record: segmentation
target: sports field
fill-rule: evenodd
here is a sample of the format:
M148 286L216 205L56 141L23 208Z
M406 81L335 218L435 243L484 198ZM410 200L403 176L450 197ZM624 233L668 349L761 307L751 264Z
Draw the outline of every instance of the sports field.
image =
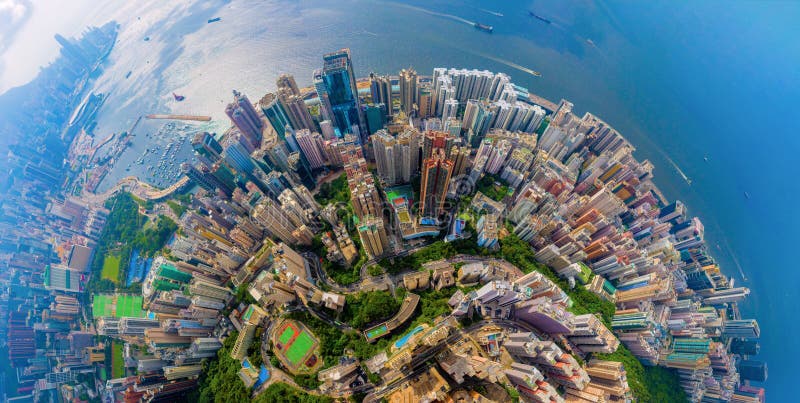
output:
M120 267L121 259L120 255L114 254L108 254L104 256L103 266L101 273L101 278L109 280L115 283L118 283Z
M319 359L319 340L302 324L295 321L287 321L277 327L271 336L275 347L274 352L288 370L294 374L301 373L310 373L322 365L322 360Z
M294 365L298 365L303 360L314 345L315 341L306 331L303 331L295 338L286 351L286 356Z
M375 338L381 337L387 334L388 334L388 329L386 325L382 324L377 327L370 329L367 330L366 335L368 340L377 339Z
M297 333L295 329L291 326L287 326L284 330L279 337L279 342L280 340L281 345L285 347L292 339Z
M112 345L112 377L114 379L123 377L125 374L124 360L123 353L123 345L115 341Z
M113 316L113 310L114 306L113 302L114 296L112 295L95 295L93 300L92 309L93 317L95 318Z
M412 187L407 185L403 185L401 186L397 186L385 189L386 198L389 202L393 202L396 198L402 198L406 199L406 202L409 203L413 202L414 194Z
M144 317L144 313L142 309L143 297L131 295L95 295L92 304L92 312L94 318L105 317L115 317L119 318L124 317Z
M142 307L143 297L139 296L122 295L118 295L116 303L116 317L143 317Z

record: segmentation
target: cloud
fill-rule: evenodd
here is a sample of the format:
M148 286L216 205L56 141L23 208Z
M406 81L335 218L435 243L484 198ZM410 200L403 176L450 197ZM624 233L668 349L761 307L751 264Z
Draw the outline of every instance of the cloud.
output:
M17 23L27 14L28 8L27 4L25 2L16 0L0 0L0 21L12 23Z
M0 79L4 76L6 64L4 58L6 51L13 41L17 33L29 18L32 12L32 5L29 0L0 0ZM0 82L0 93L4 92L6 88Z
M31 3L27 0L0 0L0 55L9 46L16 33L30 16L32 9Z

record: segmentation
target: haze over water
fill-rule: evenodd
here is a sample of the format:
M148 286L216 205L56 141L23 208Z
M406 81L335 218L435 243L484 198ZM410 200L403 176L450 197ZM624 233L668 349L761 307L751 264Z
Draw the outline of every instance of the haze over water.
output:
M800 3L712 2L514 2L464 1L454 5L441 0L400 3L355 0L332 2L245 1L173 4L153 1L142 4L86 6L85 23L101 24L113 18L122 25L119 41L95 90L111 94L101 113L96 131L100 136L128 129L138 116L150 113L187 113L213 116L212 124L198 128L221 130L229 124L223 110L234 88L244 92L254 101L274 88L274 78L281 72L293 73L301 86L310 85L312 70L321 66L322 53L350 46L357 75L394 73L411 65L421 74L430 75L434 67L462 67L504 71L517 83L550 100L569 99L580 114L589 110L616 128L636 146L638 159L650 159L655 165L656 182L668 198L682 200L705 224L707 241L725 273L753 291L742 307L743 316L758 318L762 330L760 359L769 362L768 394L771 399L792 400L794 371L800 348L792 339L799 331L800 274L796 257L798 217L796 211L800 123L795 118L800 100ZM100 190L137 171L123 172L150 144L144 132L154 133L160 125L150 121L137 132L131 152L126 153ZM495 26L493 35L478 31L461 19ZM529 9L553 21L549 25L526 15ZM184 146L176 156L191 159L189 148ZM187 97L181 104L172 100L172 91ZM220 22L207 24L207 18L222 17ZM530 69L543 73L540 79L530 74Z

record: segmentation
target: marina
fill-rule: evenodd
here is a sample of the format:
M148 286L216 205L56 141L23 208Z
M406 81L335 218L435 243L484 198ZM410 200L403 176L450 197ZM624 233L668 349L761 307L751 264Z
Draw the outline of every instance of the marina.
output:
M160 188L166 188L181 178L180 164L184 162L192 161L193 157L190 142L195 133L202 130L206 126L195 123L188 123L173 121L162 123L155 121L142 120L142 123L132 137L126 149L117 158L117 163L109 168L97 187L98 192L102 192L113 186L124 177L133 176L139 177L143 181Z

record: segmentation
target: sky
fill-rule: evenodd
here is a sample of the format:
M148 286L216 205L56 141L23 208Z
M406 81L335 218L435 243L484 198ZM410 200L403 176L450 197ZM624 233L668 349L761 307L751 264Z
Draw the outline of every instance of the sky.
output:
M25 84L35 78L40 68L54 60L58 54L59 46L53 37L57 32L67 37L78 35L101 9L86 7L93 2L87 0L0 0L0 94L11 88ZM109 2L102 7L114 7L116 2ZM93 12L84 13L87 9Z
M753 268L751 288L762 298L751 298L750 304L761 303L763 313L774 311L774 323L780 323L796 301L789 297L788 289L799 290L792 248L794 214L790 210L798 191L791 178L797 178L797 127L791 118L797 105L799 41L791 39L797 32L797 2L771 2L769 8L758 2L738 2L729 7L724 1L685 2L681 5L633 4L628 1L616 4L610 23L643 52L615 73L625 91L614 91L622 96L643 101L616 114L634 120L627 125L652 128L637 136L642 141L653 141L647 135L675 130L675 139L658 141L666 156L673 157L695 182L690 189L662 187L671 198L678 193L688 206L701 215L708 229L714 226L712 218L728 224L725 230L746 268ZM53 37L57 33L73 38L94 21L109 21L108 16L126 15L133 6L124 0L91 1L87 0L0 0L0 93L33 80L40 68L56 58L59 48ZM207 81L213 75L171 75L185 80L169 81L166 87L188 96L182 107L192 106L200 97L194 89L218 88ZM669 105L671 113L684 118L658 126L652 118L654 109ZM593 38L604 52L627 46L612 46L586 23L581 35ZM243 61L227 53L202 67L222 69ZM552 80L550 84L560 86L559 93L574 93L589 83ZM668 186L667 175L678 175L665 163L658 163L656 176ZM195 73L202 70L185 62L192 56L187 52L173 68ZM775 360L769 361L777 371L770 376L773 382L791 377ZM553 18L556 23L567 19L575 5L569 1ZM554 45L552 49L585 49L584 38L570 41L575 46ZM155 39L146 46L137 38L138 49L160 49L161 42ZM779 284L766 283L774 272L787 272ZM622 121L591 108L618 129ZM652 75L647 81L634 80L640 70ZM582 102L570 97L578 109L588 108L585 95ZM136 74L158 69L155 62L148 67L140 66ZM786 335L797 325L792 321L781 326ZM357 68L368 65L367 55L359 55ZM624 54L604 53L610 59L624 60ZM678 131L703 134L691 139L680 135ZM698 192L703 185L712 186L719 192ZM310 49L309 58L319 62L319 51ZM762 329L767 334L767 315L761 314ZM792 346L780 346L780 351L791 356ZM263 37L271 40L270 27L265 25ZM754 200L742 196L748 185ZM728 264L723 271L732 276L735 270ZM520 56L513 53L500 56L517 60ZM520 42L517 53L531 48ZM780 340L785 336L774 333L769 340ZM638 21L642 24L621 24L616 21ZM712 165L699 157L710 154ZM307 83L308 73L297 80ZM688 123L695 127L689 132L685 130ZM755 283L756 278L764 278L762 285ZM179 56L184 47L174 47ZM578 70L575 77L587 77ZM290 33L300 35L303 30L294 30ZM216 51L213 46L203 52ZM170 97L168 90L160 96ZM763 256L773 257L767 263ZM571 71L557 75L566 77ZM175 5L178 10L185 2Z
M0 60L0 77L4 76L6 62L5 57L6 51L14 41L16 35L24 25L30 18L32 7L26 1L20 0L0 0L0 55L4 55ZM5 77L0 80L0 92L6 90Z

